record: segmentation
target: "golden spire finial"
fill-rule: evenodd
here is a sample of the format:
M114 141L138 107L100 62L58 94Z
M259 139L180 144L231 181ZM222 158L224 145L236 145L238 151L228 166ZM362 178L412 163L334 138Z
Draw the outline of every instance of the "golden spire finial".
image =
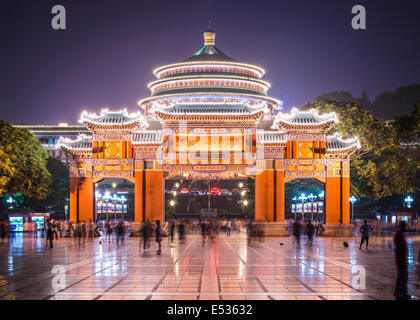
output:
M214 32L209 29L210 30L205 31L204 34L204 45L215 45L215 36L216 36L215 32Z

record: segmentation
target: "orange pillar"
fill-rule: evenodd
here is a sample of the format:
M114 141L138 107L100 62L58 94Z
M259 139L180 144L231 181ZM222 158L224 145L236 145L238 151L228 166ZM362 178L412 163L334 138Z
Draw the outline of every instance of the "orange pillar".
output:
M350 222L350 204L349 200L350 196L350 177L342 177L341 180L341 198L342 204L341 202L342 214L342 223L345 224L349 224Z
M338 175L338 177L327 177L325 187L325 224L340 224L341 208L341 179Z
M266 214L265 206L266 206L265 182L266 178L265 171L263 171L256 175L255 182L255 220L258 221L262 221L266 220L265 214Z
M69 220L75 222L77 221L77 214L78 208L77 210L78 203L77 199L78 195L78 178L76 177L70 177L70 192L69 215Z
M149 220L153 221L157 220L164 221L165 216L164 213L164 184L163 171L148 170L144 171L145 177L145 212L146 220Z
M85 221L94 220L94 190L93 179L90 177L80 177L78 185L79 187L79 221Z
M256 176L255 189L255 220L260 221L274 221L275 200L274 187L274 170L265 170Z
M143 208L144 204L144 188L143 183L144 171L135 171L135 191L134 189L135 195L135 214L134 214L136 222L140 222L145 220L144 212Z
M284 175L284 171L278 171L280 170L276 171L276 217L275 221L284 221L285 215L285 190Z

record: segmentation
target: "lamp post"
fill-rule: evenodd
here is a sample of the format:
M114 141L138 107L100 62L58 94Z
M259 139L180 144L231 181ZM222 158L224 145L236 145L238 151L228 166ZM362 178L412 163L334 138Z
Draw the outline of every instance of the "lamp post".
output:
M98 209L97 211L98 204L98 199L100 200L102 198L102 194L98 191L95 191L95 221L96 223L98 212L97 213Z
M404 201L406 204L407 208L411 208L411 204L413 203L414 199L410 197L412 196L408 195L404 200Z
M296 219L296 214L297 208L297 204L295 204L295 208L294 211L292 206L292 212L294 215L295 221ZM297 197L296 196L291 200L297 202Z
M111 199L110 192L108 191L106 191L104 196L103 199L105 200L106 210L106 220L109 221L109 208L108 203L109 205L109 200Z
M352 206L351 219L351 223L353 223L353 219L354 205L357 200L357 198L353 195L352 195L349 200L351 202Z
M111 199L113 203L114 207L114 221L116 221L116 204L119 198L118 197L116 194L113 194L112 199Z
M302 217L304 220L304 204L307 198L305 194L306 193L302 193L298 198L301 202L302 200Z
M311 218L313 221L313 204L314 200L318 197L315 195L314 196L311 192L311 194L309 194L307 198L311 201Z
M124 204L127 200L125 196L123 194L120 198L120 200L122 204L122 219L124 222Z

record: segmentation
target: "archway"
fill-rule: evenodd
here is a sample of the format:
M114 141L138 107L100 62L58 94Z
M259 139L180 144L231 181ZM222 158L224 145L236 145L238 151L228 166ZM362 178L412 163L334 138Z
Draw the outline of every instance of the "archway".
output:
M95 214L96 220L115 220L134 221L134 209L135 205L134 201L134 184L126 179L121 179L107 178L95 183Z
M243 176L238 175L228 178L218 175L208 175L207 180L205 175L190 175L186 177L179 175L165 180L165 217L170 219L177 218L223 217L236 218L245 218L251 216L254 212L254 191L249 188L248 178Z
M325 220L324 210L325 206L324 204L325 194L325 184L315 179L295 179L285 183L285 219L302 219L306 220L311 219L320 219L324 224Z

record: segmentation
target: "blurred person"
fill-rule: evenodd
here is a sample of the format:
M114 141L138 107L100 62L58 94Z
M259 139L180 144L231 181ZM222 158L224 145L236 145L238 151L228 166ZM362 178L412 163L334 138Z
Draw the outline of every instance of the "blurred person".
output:
M0 221L0 234L2 241L5 239L7 232L7 225L5 221Z
M34 236L37 237L37 226L36 222L33 221L32 224L32 232L34 238Z
M61 239L63 236L63 222L59 220L57 223L57 230L60 237Z
M53 248L53 224L50 218L47 220L46 227L46 246L48 246L48 242L49 240L50 248Z
M366 250L368 250L368 243L370 232L374 230L373 229L372 227L368 225L368 221L364 219L363 224L359 229L362 235L361 242L359 248L360 251L361 249L363 244L366 240Z
M123 221L120 221L116 226L117 245L119 248L120 241L122 246L124 242L124 240L125 230Z
M109 221L107 221L105 225L105 232L106 238L108 241L109 243L113 230L113 229Z
M308 220L306 225L305 227L305 231L307 235L308 239L308 244L312 246L313 245L313 241L314 227L313 222L310 220Z
M230 236L231 234L232 223L230 219L226 222L226 230L227 236Z
M84 238L86 238L87 233L86 230L86 222L83 220L81 224L81 236Z
M88 227L88 239L91 239L92 240L94 235L94 231L95 227L93 222L91 221L93 220L89 220Z
M251 246L252 244L255 231L255 225L253 220L250 220L247 226L247 232L248 242L248 246Z
M406 223L403 221L401 221L398 229L394 236L393 243L394 241L395 261L397 269L397 275L395 287L394 294L397 300L406 300L410 298L408 294L407 288L408 276L408 264L407 257L408 253L407 248L407 242L404 233L406 230Z
M57 221L56 221L52 219L51 220L53 228L53 236L55 236L55 239L58 240L58 236L57 229L58 229L57 225Z
M162 236L162 230L160 220L156 220L156 229L155 227L156 242L158 243L158 247L157 254L161 254L161 250Z
M182 219L178 224L178 228L179 238L180 241L185 242L185 225Z
M301 224L299 220L295 220L293 224L293 235L296 242L298 248L300 248L300 244L301 230Z
M175 232L175 223L173 220L170 225L170 237L171 245L173 244Z

